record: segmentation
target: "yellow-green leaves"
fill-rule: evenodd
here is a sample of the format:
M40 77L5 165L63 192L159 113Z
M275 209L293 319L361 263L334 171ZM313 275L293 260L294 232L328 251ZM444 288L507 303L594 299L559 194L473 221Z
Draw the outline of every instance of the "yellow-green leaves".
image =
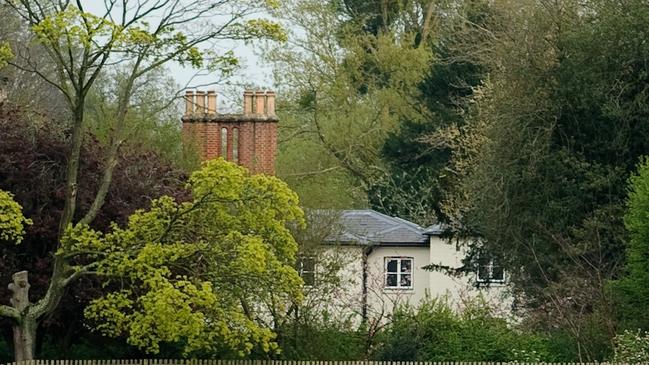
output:
M27 219L22 215L22 206L13 200L13 195L7 192L0 190L0 241L6 241L20 243L25 233L24 226L32 223L31 219Z
M284 42L288 40L288 36L286 32L283 27L279 24L275 22L265 19L252 19L247 21L244 25L244 31L250 36L257 38L267 38L279 41Z
M80 44L86 47L91 47L91 43L102 37L112 36L114 39L122 34L123 29L106 18L99 17L87 12L83 12L73 6L67 6L65 10L56 12L51 15L46 17L40 22L32 27L33 31L43 43L52 45L65 44L68 48L74 44Z
M130 343L152 353L158 352L160 342L183 342L187 354L200 349L227 349L243 356L255 346L269 352L277 348L274 333L255 320L270 313L266 305L286 306L301 300L301 279L293 267L297 245L287 228L289 224L303 224L303 214L298 205L297 196L281 181L273 177L260 175L250 176L247 169L220 159L208 162L189 179L188 188L193 194L189 202L177 202L167 196L154 201L150 209L137 211L130 217L127 227L113 227L110 233L100 234L84 226L71 227L65 235L61 253L84 262L89 258L96 260L92 269L106 278L106 288L117 282L121 290L107 293L87 307L85 315L95 323L97 330L111 336L125 335Z
M2 68L6 66L8 61L12 59L14 56L13 52L11 48L7 42L0 42L0 68Z

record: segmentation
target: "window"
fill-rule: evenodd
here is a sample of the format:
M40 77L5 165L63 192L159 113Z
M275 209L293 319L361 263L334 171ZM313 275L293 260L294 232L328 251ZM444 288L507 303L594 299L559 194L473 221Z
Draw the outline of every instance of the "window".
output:
M239 137L239 129L237 128L233 128L232 133L232 161L236 163L238 163L239 155L238 151Z
M228 158L227 154L228 148L228 132L227 128L223 127L221 130L221 157L227 160Z
M492 260L484 261L479 264L477 272L477 283L505 283L505 273L503 268Z
M312 256L299 256L297 263L297 267L299 274L302 278L306 286L314 286L316 278L316 258Z
M397 257L387 257L385 260L385 288L393 288L412 289L412 278L413 258Z

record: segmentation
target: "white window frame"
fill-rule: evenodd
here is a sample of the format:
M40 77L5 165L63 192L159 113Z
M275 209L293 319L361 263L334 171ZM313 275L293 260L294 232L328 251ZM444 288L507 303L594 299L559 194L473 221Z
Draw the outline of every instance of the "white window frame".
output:
M506 284L506 272L502 266L494 263L494 259L490 259L486 265L478 265L476 272L476 282L480 283L489 284ZM494 267L500 267L503 273L502 279L493 279L493 271ZM483 267L487 267L488 278L481 278L480 273Z
M414 287L414 257L393 256L384 258L384 288L388 290L412 290ZM388 286L388 275L397 275L397 286ZM392 272L388 271L388 263L393 260L397 260L397 267L396 272ZM402 275L410 275L410 285L408 286L401 285L401 281ZM410 272L402 272L401 270L403 261L410 261Z
M305 287L314 287L317 282L317 261L316 256L306 255L298 256L297 265L297 269L299 276L303 279ZM309 284L304 279L304 274L313 274L313 283ZM305 260L312 261L313 265L312 270L305 270Z

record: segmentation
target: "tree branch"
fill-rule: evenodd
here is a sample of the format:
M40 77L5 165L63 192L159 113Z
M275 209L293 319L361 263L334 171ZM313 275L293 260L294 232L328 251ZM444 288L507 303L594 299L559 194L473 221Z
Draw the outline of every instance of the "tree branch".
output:
M0 317L4 317L9 318L16 320L20 320L20 313L15 308L8 306L4 305L0 305Z

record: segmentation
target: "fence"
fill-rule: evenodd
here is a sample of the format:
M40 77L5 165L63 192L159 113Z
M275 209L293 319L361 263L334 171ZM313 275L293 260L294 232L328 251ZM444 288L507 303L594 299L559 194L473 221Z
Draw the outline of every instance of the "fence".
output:
M9 363L0 365L630 365L625 363L609 363L605 362L599 363L536 363L514 362L505 363L495 362L412 362L390 361L301 361L279 360L211 360L189 359L182 360L162 359L136 359L134 360L35 360ZM649 365L649 363L635 363L639 365Z

